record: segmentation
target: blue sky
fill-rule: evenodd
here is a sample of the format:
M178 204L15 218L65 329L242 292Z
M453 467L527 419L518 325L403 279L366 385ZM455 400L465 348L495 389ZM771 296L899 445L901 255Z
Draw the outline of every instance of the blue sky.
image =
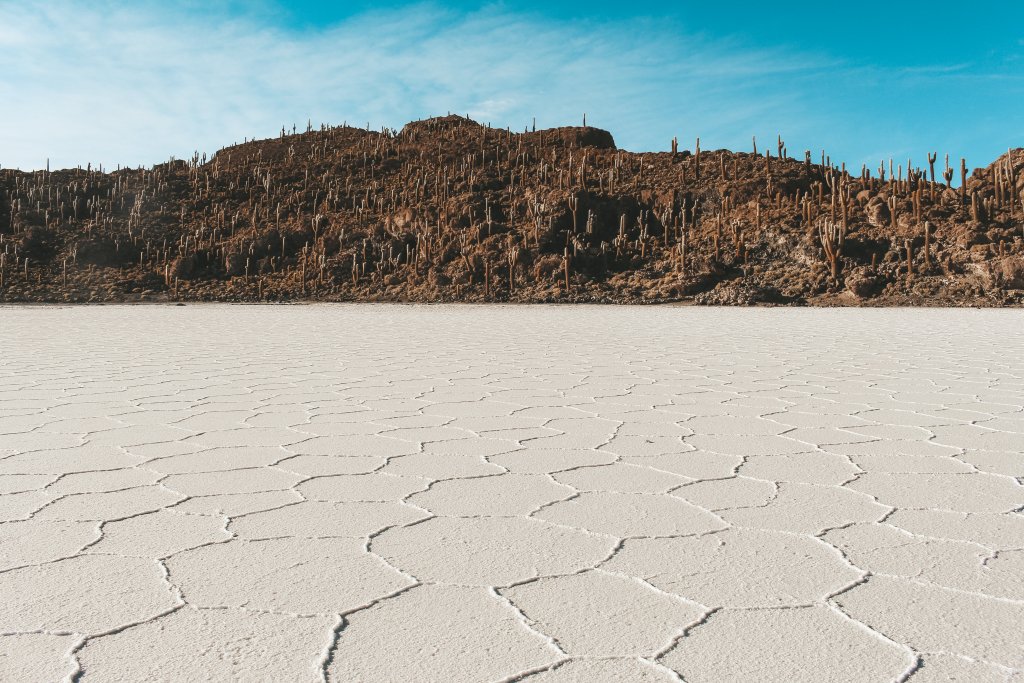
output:
M635 151L667 149L674 135L688 148L699 134L704 148L749 149L754 134L763 149L781 132L792 155L821 150L857 169L889 157L921 163L929 150L983 166L1011 146L1024 146L1024 4L977 1L885 4L700 2L439 2L391 5L369 2L147 2L0 0L0 166L26 169L91 163L137 165L214 150L244 137L272 137L283 124L334 123L397 127L410 120L455 111L501 127L524 128L536 115L539 126L577 125L586 111L589 123L609 129L620 146Z

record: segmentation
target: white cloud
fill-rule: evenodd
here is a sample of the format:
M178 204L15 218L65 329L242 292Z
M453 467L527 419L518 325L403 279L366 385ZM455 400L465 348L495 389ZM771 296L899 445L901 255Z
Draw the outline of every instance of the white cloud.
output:
M451 111L466 112L499 126L523 127L536 115L540 126L577 124L586 110L590 122L610 128L623 144L665 147L673 125L682 127L701 106L685 93L711 90L721 79L747 79L795 68L777 55L732 54L717 46L684 40L640 22L615 25L553 22L491 10L464 16L427 6L367 13L325 30L294 32L224 16L182 13L151 5L82 4L62 2L0 3L0 41L4 127L0 131L0 162L5 166L40 167L48 156L55 167L92 163L139 165L213 149L245 137L274 135L284 123L350 122L398 127L409 120ZM751 118L770 103L732 108L723 120Z
M790 150L821 144L859 128L839 118L843 99L828 99L828 84L846 69L819 56L760 49L704 38L645 20L560 22L494 8L468 14L427 6L369 12L324 29L285 29L265 19L232 17L223 11L171 9L154 3L0 1L0 165L39 169L49 157L53 168L91 163L139 165L213 150L246 137L273 137L284 124L327 123L398 127L410 120L454 111L521 131L536 115L538 126L577 125L586 111L589 123L610 129L621 146L632 149L665 149L674 134L687 146L700 134L706 148L729 145L747 149L751 133L768 143L777 131L789 132ZM854 149L845 139L839 147Z

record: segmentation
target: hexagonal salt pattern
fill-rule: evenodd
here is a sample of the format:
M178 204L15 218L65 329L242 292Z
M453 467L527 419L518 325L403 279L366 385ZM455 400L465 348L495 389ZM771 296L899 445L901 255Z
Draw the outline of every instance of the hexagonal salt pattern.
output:
M589 681L1008 681L1024 677L1024 317L1017 311L865 310L720 310L666 307L362 306L215 307L0 308L0 680Z

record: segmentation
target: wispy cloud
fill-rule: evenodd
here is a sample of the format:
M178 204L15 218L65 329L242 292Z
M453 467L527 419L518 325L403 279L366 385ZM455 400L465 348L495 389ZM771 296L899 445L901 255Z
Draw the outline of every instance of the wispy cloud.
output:
M873 106L849 107L850 93L870 95L855 84L843 86L844 78L859 78L857 66L839 63L825 55L755 48L723 39L712 39L648 20L563 22L493 8L467 14L429 5L364 13L328 28L289 30L260 19L207 10L172 9L153 3L0 2L0 99L3 103L0 133L0 165L28 168L92 163L138 165L215 149L245 137L273 136L284 124L333 123L398 127L410 120L457 110L501 127L523 128L535 115L542 126L577 124L585 111L589 122L612 130L619 145L633 149L665 149L675 134L688 144L699 134L708 146L748 146L752 133L767 139L780 130L793 138L790 148L828 145L855 161L861 151L845 136L873 129L856 117L880 114ZM872 73L884 91L894 89L888 77L935 80L946 72L903 74Z

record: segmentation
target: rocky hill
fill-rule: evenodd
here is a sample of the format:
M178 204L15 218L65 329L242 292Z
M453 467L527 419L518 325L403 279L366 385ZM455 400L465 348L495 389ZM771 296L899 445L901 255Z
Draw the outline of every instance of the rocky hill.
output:
M741 152L676 149L665 154L618 151L609 132L589 127L520 132L488 128L465 118L450 116L411 123L400 131L329 127L226 147L209 159L198 156L145 169L36 171L0 170L0 302L170 301L342 301L691 302L709 304L912 305L1022 305L1024 293L1024 149L1013 150L986 167L968 172L967 165L932 155L922 169L895 160L877 169L846 169L823 154L792 158L781 139L770 148Z

